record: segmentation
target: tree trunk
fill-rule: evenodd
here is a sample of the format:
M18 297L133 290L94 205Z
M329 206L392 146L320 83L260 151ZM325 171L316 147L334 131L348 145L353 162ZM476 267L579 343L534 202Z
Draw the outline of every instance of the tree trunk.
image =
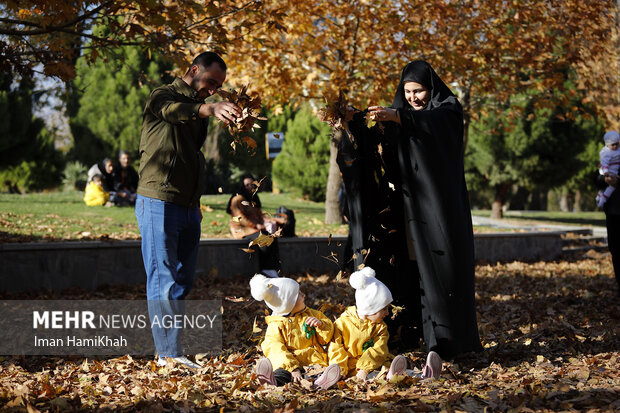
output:
M334 131L334 139L330 140L330 158L328 178L326 191L325 214L325 224L343 224L343 219L339 203L338 195L342 180L339 168L336 161L337 154L338 150L335 142L342 138L342 131Z
M471 117L470 113L471 109L470 105L471 93L471 88L468 86L463 89L463 95L460 101L462 103L463 111L464 127L463 148L465 152L467 146L469 133L469 126L471 122Z
M507 192L511 185L510 183L503 183L495 186L495 196L494 200L492 204L491 218L498 219L503 219L503 214L502 207L504 203L506 196Z
M576 212L582 212L582 208L581 204L582 200L582 195L580 190L576 190L575 192L574 199L574 206L573 211Z
M564 212L568 212L569 211L568 200L568 193L565 191L563 191L560 196L560 201L559 203L560 211Z

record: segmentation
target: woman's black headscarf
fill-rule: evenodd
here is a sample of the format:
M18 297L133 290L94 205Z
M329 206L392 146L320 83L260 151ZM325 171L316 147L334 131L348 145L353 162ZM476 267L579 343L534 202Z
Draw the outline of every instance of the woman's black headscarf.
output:
M99 169L103 178L103 187L105 191L114 191L114 182L113 175L115 171L113 169L112 173L108 173L106 168L106 164L111 163L114 167L114 163L111 158L105 157L98 165Z
M397 109L410 108L409 102L405 99L404 84L407 82L417 82L426 88L431 94L431 98L426 107L422 110L431 110L440 107L462 113L462 107L455 96L436 73L429 63L421 60L417 60L406 65L401 74L400 82L395 95L392 107Z

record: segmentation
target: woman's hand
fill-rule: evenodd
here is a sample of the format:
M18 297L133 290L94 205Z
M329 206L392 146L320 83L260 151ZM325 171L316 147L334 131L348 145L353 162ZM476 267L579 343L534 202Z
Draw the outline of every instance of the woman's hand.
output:
M291 373L292 377L292 381L295 383L300 383L303 378L303 377L300 370L298 369L296 369Z
M397 109L383 107L381 106L372 106L368 108L368 113L374 116L374 120L379 122L390 121L400 123L400 119L399 114Z
M322 321L318 319L315 317L307 317L305 321L306 324L311 327L319 327L319 329L322 325Z
M615 175L610 174L606 174L604 179L607 184L613 187L616 187L618 182L618 177Z
M353 107L350 106L346 108L346 110L344 120L346 122L348 122L352 120L353 118L353 116L356 111Z
M361 381L365 381L367 377L368 373L368 372L362 369L360 369L356 375L356 378Z

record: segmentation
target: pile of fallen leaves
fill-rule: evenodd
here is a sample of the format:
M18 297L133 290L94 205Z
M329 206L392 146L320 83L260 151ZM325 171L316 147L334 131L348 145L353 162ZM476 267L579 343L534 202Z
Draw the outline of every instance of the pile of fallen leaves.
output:
M266 120L267 118L260 116L261 106L261 97L255 92L248 94L247 92L249 85L245 85L238 91L231 89L230 91L220 90L217 91L218 95L222 97L225 101L235 104L241 109L241 115L236 118L233 122L229 123L227 128L233 139L231 146L235 151L237 145L243 143L254 152L258 146L252 138L245 136L241 136L242 133L250 131L260 127L256 121L259 120Z
M362 384L350 379L339 383L328 391L314 391L307 382L277 388L259 384L253 369L260 352L257 346L265 331L265 306L251 299L247 279L199 278L188 299L222 299L224 312L223 351L217 355L196 357L203 367L194 372L172 365L158 368L151 357L86 358L82 357L3 357L0 363L0 409L19 411L67 410L174 411L312 411L335 412L360 411L524 411L620 411L620 336L620 301L614 297L616 290L609 254L590 253L577 260L569 261L480 265L476 268L478 320L485 352L465 356L447 363L440 380L422 380L409 377L389 383L382 379ZM334 274L300 274L295 276L307 296L306 301L313 308L321 307L332 320L354 301L353 292L346 280L337 281ZM4 295L2 299L144 299L145 285L104 287L94 292L66 291L56 294L38 294ZM405 354L413 367L419 370L426 354L421 350Z

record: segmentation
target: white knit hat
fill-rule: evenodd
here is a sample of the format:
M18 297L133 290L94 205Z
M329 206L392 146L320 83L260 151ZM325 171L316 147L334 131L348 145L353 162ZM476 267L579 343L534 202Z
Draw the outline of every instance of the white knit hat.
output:
M618 143L620 140L620 136L618 132L616 131L607 131L604 136L604 140L606 145L614 143Z
M251 294L257 301L265 301L266 305L272 310L272 315L277 316L283 316L289 314L295 305L299 291L299 285L295 280L288 278L269 278L261 274L255 274L250 281Z
M371 267L366 267L353 273L348 280L350 284L356 291L355 295L358 314L363 315L371 315L378 312L390 304L393 300L391 292L382 282L375 278L376 273Z

